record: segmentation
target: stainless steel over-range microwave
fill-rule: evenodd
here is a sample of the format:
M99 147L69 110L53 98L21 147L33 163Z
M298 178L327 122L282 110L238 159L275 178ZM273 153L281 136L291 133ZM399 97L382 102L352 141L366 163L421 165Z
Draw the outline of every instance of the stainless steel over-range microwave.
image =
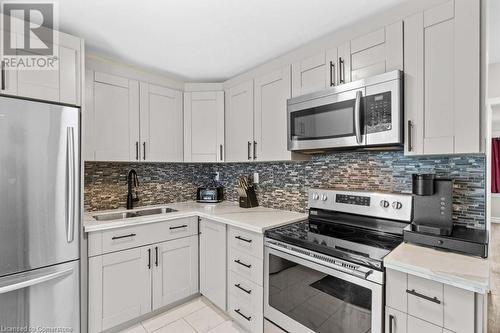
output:
M287 141L288 151L306 151L353 148L394 147L401 147L404 141L403 124L403 72L396 70L327 89L323 91L292 98L287 101L287 115L288 137Z

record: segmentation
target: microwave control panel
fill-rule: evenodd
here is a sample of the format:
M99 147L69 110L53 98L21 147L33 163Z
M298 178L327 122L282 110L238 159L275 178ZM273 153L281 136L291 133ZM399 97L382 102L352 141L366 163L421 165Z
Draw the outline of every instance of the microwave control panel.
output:
M392 129L391 95L390 91L378 94L370 95L365 97L365 118L366 130L367 134L388 131Z

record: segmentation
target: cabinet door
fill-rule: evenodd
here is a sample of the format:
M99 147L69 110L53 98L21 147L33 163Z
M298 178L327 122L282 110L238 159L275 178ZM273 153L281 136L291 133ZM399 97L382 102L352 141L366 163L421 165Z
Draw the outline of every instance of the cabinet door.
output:
M288 160L291 158L291 154L287 149L287 100L291 95L290 65L276 72L255 79L255 110L253 159L261 161Z
M197 162L218 162L223 161L224 141L224 92L220 91L209 91L205 92L188 92L184 93L184 161L188 162L192 161Z
M443 332L443 328L432 324L430 323L408 315L407 320L407 333L441 333Z
M326 60L326 52L322 52L292 64L292 96L294 97L324 89L331 85L327 81L329 76L324 74L330 70L329 64Z
M228 107L226 115L226 161L237 162L247 161L252 159L253 131L254 100L253 79L231 88L226 92Z
M153 274L153 310L172 303L181 300L198 292L198 235L168 241L153 246L153 261L154 265Z
M93 127L93 135L94 155L96 161L134 161L139 160L139 86L137 81L97 72L95 72L94 77L93 93L94 99L93 104L94 115L93 124L86 124Z
M81 55L80 48L80 39L72 36L56 32L59 43L52 46L57 49L57 59L54 63L53 69L25 70L17 70L17 94L21 96L44 100L76 105L80 105L80 59ZM19 34L17 38L23 38ZM38 55L33 52L33 56Z
M151 247L141 247L137 248L89 258L89 304L93 304L89 308L89 332L94 333L108 329L151 311Z
M406 154L480 153L479 67L480 11L480 2L462 0L454 0L409 17L405 26L405 67L405 94L408 98L405 103L408 131L405 149Z
M215 222L205 219L201 219L200 224L200 292L208 299L222 310L226 310L226 284L227 274L226 257L227 250L226 231L226 224Z
M386 306L385 309L385 328L384 333L407 333L407 314L403 312L396 310Z
M140 85L140 114L141 160L145 161L164 162L178 162L183 161L183 139L182 92L163 87L141 82Z
M0 55L0 93L8 95L17 95L17 68L11 68L7 69L8 67L4 58L3 60L3 51ZM12 37L11 42L11 46L15 48L17 43L17 39ZM4 31L0 30L1 36L4 36Z
M445 327L457 333L474 332L475 328L476 307L475 306L475 296L473 292L448 285L444 285L444 296L443 300L444 314L444 327Z

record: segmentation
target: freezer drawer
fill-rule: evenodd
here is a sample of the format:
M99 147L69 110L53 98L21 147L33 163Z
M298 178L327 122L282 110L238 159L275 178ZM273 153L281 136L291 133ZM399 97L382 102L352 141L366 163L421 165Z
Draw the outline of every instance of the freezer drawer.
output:
M79 260L8 276L0 278L0 330L15 332L39 332L80 333L79 276Z

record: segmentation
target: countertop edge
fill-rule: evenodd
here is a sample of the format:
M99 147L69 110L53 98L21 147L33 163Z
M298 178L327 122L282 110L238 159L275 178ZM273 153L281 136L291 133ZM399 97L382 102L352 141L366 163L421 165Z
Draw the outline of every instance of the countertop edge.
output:
M466 290L485 295L489 292L489 284L485 285L468 280L455 276L441 274L419 267L408 264L400 264L389 261L384 261L384 266L387 268L392 269L423 278L428 279L445 284L449 285Z

